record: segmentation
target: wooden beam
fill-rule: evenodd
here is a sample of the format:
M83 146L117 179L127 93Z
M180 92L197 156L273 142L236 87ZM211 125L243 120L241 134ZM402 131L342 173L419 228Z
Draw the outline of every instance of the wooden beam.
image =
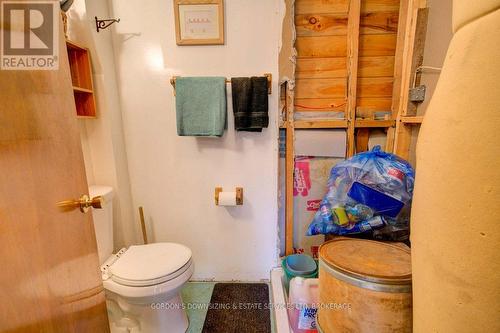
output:
M404 52L406 31L408 19L408 0L400 0L400 6L398 23L397 40L394 63L393 86L393 90L391 106L392 118L396 119L399 113L399 103L401 91L402 77L402 70L404 57L403 56ZM392 152L394 148L395 132L395 128L389 128L387 133L386 148L386 152Z
M357 81L357 98L363 98L367 97L370 98L387 97L391 99L392 95L393 77L382 77L370 78L358 77Z
M348 90L347 83L351 81L344 78L336 78L332 79L296 79L296 98L340 98L348 96L346 89ZM372 98L384 97L391 98L392 94L393 81L393 77L375 77L373 78L356 78L356 87L357 91L355 97L363 98L367 97ZM357 63L357 58L355 60Z
M346 78L338 78L336 79L300 79L296 80L295 98L342 98L346 96Z
M359 55L363 57L368 56L393 56L395 53L397 38L396 34L392 33L393 34L385 34L363 35L359 36Z
M316 13L314 14L300 14L295 16L295 23L297 36L327 36L338 35L345 36L347 32L347 15L343 13L341 14L328 14Z
M302 99L296 98L294 104L294 110L297 112L322 112L320 111L329 112L344 112L346 107L346 99L344 95L343 97L339 98L304 98Z
M347 75L347 66L345 57L332 57L328 58L319 58L297 59L297 65L295 75L295 79L305 79L328 78L345 78Z
M347 77L347 59L344 57L332 57L328 58L313 58L297 59L297 67L295 73L295 79L328 79L343 78ZM392 77L394 73L394 56L375 56L373 57L360 57L358 61L358 75L365 78L380 77Z
M426 3L419 0L410 0L407 13L408 13L405 35L405 40L401 73L400 99L399 99L393 151L396 154L405 159L409 159L409 151L411 140L411 135L412 129L402 121L402 117L408 116L409 98L409 91L413 72L422 60L427 20L428 9L420 7Z
M360 20L360 35L369 34L381 34L396 33L398 24L398 12L396 9L395 11L381 12L362 12Z
M348 21L347 14L329 14L317 13L315 14L300 14L295 16L295 24L297 32L297 36L320 36L347 35L347 23ZM360 19L360 34L385 34L396 33L398 22L398 11L391 12L363 13Z
M391 97L367 97L361 98L357 97L357 117L364 118L373 118L374 112L379 111L389 111L391 107Z
M355 127L358 128L387 128L395 126L395 121L393 120L382 120L362 119L356 119L355 122Z
M296 47L299 59L304 58L313 58L318 57L322 58L327 57L345 57L347 53L346 45L346 35L342 36L318 36L312 37L308 36L301 37L297 37L296 43ZM359 56L393 56L395 52L397 39L396 34L393 33L389 34L381 34L363 35L359 36ZM356 30L359 30L359 24Z
M345 57L346 53L346 35L342 36L329 36L307 37L297 37L295 45L298 54L298 58L325 57Z
M295 15L305 14L328 13L332 14L339 13L346 13L348 10L348 0L326 0L322 1L312 0L295 0Z
M399 0L362 0L361 12L364 13L371 12L369 13L384 12L397 11L399 8Z
M295 129L329 129L342 128L346 128L348 127L347 120L340 119L338 120L295 120L294 125Z
M295 14L300 14L332 13L344 13L348 12L349 0L296 0L295 5ZM399 0L363 0L361 11L364 13L369 12L373 13L378 12L384 12L397 11L399 7Z
M360 57L358 65L358 75L365 78L372 77L392 77L394 70L394 56L371 56L369 57Z
M285 232L285 254L288 255L294 253L293 240L294 214L294 198L293 194L294 180L294 122L294 104L293 106L294 96L293 91L289 90L287 83L286 92L286 119L285 123L286 127L286 139L285 143L286 147L285 156Z
M358 153L363 152L368 150L368 147L370 132L369 128L361 128L356 131L356 153Z
M413 124L417 125L422 123L423 120L423 116L405 116L401 117L401 122L403 122L405 124Z
M355 128L356 106L357 91L358 71L359 30L361 7L361 0L349 0L348 20L347 41L347 71L348 75L347 92L347 104L346 115L348 123L347 134L347 139L346 156L349 157L353 156L355 152Z

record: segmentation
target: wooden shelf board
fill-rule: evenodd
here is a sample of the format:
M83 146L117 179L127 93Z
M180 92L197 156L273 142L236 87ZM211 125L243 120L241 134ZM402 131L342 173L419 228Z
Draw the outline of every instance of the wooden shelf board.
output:
M383 120L363 119L356 119L355 122L355 128L386 128L395 126L395 121L393 120Z
M73 90L76 92L90 93L91 95L93 92L93 91L89 89L73 86Z
M348 127L347 120L341 119L338 119L334 120L298 120L294 121L294 128L297 129L319 129L323 128L323 129L346 128Z
M405 116L400 118L402 123L410 125L415 124L417 125L422 123L423 119L423 116Z

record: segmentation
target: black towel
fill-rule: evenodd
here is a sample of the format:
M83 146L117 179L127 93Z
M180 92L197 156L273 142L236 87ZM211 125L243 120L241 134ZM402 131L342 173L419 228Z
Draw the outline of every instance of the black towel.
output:
M269 123L268 112L268 82L267 77L253 77L249 78L232 78L231 80L233 109L235 120L235 130L242 131L261 132L263 128L267 128Z

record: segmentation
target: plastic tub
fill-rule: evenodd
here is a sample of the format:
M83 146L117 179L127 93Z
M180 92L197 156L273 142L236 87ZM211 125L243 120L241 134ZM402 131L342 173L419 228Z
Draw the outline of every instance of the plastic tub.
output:
M316 261L312 257L308 255L302 254L296 254L285 257L282 261L282 266L285 273L285 286L287 291L288 291L290 280L295 277L312 278L316 278L318 273Z

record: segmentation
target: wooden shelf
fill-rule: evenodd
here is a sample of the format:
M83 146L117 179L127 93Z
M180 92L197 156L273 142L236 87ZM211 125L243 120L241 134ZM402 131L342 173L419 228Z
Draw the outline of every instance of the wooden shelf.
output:
M348 124L347 125L347 120L339 119L337 120L298 120L294 121L294 128L297 129L328 129L343 128L347 128Z
M71 41L66 41L66 44L71 75L76 108L77 115L80 118L96 118L96 105L94 95L90 55L89 50Z
M423 120L423 116L403 116L405 117L401 117L401 122L404 124L413 125L417 125L421 124Z
M348 128L348 124L347 120L343 119L336 119L328 120L323 119L319 120L294 120L294 129L343 129ZM354 126L356 128L386 128L395 126L395 120L384 120L362 119L356 119ZM284 129L288 126L284 123L280 128Z
M356 119L355 122L355 128L386 128L395 126L395 121L393 120L383 120L363 119Z

